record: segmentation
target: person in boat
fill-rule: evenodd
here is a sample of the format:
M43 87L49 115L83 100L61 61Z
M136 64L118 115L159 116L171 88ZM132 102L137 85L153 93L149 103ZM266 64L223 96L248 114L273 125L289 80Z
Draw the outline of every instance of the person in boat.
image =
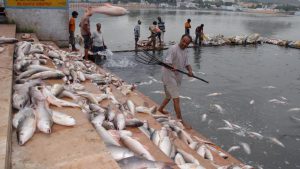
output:
M162 68L162 80L165 93L165 97L158 110L159 111L164 114L168 114L164 109L171 99L173 100L174 109L176 113L176 117L181 120L182 120L181 110L180 107L179 92L183 75L180 73L174 70L174 69L184 70L185 68L188 72L189 76L193 76L192 68L191 67L188 60L188 56L186 48L188 47L188 46L192 41L192 39L190 35L184 34L181 38L180 43L175 45L171 46L166 57L165 62L167 64L174 68L173 70L165 67Z
M96 31L93 32L91 36L92 44L92 51L94 54L101 51L105 51L107 48L104 41L103 35L101 29L101 23L97 23L96 26ZM103 57L106 58L106 56Z

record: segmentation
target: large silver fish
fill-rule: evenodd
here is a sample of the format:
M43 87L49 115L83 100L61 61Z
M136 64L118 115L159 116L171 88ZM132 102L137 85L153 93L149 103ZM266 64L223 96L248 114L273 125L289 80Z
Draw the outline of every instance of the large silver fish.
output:
M143 158L135 156L132 157L126 158L119 161L118 162L119 165L121 169L143 169L148 168L165 169L170 169L174 167L176 165L172 163L168 163L156 161L147 160Z
M120 144L114 140L114 138L106 131L108 130L106 130L99 124L94 123L94 127L95 127L97 132L100 136L104 142L105 143L108 145L113 145L120 146Z
M153 106L149 108L142 106L138 106L135 108L136 112L151 114L149 115L151 115L156 113L157 107L155 106Z
M18 144L20 145L24 145L33 135L36 129L36 119L34 114L33 111L28 111L24 112L25 116L21 119L19 121L17 129L17 134Z
M134 153L128 149L127 148L113 145L107 145L107 147L114 160L118 161L123 159L126 158L134 156Z
M61 112L54 111L50 112L52 113L52 118L54 123L61 125L68 126L74 126L76 124L76 120L73 117Z
M0 44L11 43L15 43L19 41L15 38L12 38L8 37L0 36Z
M135 153L144 157L149 160L155 161L154 157L150 154L150 153L141 143L134 139L130 137L123 135L121 135L121 140L124 145L128 148Z
M124 114L120 113L116 115L114 119L114 122L116 129L121 130L123 130L125 127L125 118Z

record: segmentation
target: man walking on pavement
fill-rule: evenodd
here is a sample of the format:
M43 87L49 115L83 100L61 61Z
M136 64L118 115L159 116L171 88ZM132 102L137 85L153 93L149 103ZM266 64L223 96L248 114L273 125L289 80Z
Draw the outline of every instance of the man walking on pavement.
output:
M162 79L164 87L165 95L165 97L163 101L158 110L159 111L164 114L168 114L164 109L171 99L173 100L174 108L174 109L176 113L176 117L181 120L182 120L181 110L180 107L179 92L183 75L177 71L173 70L163 67L162 70ZM180 43L174 45L169 49L167 57L165 61L166 64L168 64L175 69L183 70L187 68L189 76L193 76L193 74L192 69L188 61L188 57L186 47L187 49L188 45L192 42L192 39L190 35L184 34L181 38ZM182 122L185 126L187 124L182 121Z

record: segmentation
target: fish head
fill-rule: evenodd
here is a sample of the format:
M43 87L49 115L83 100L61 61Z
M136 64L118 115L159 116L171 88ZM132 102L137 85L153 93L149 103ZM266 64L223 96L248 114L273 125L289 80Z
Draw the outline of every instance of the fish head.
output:
M51 132L51 130L52 122L43 120L38 122L38 126L39 130L47 134L50 134Z

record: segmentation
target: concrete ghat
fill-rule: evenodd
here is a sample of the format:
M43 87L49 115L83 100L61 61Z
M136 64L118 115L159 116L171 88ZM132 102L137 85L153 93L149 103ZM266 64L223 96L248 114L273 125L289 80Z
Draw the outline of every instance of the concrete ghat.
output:
M60 126L54 124L52 128L52 133L48 135L40 132L37 130L33 137L23 146L18 146L15 129L13 130L11 144L12 142L12 151L11 168L20 169L43 169L41 168L54 169L60 168L63 169L90 169L99 168L120 169L107 150L103 142L95 130L86 117L79 108L64 108L51 107L51 108L68 114L75 118L77 124L73 127ZM47 80L46 83L51 84L63 82L60 80ZM48 64L49 68L54 66L52 64ZM20 35L16 36L20 38ZM95 91L97 88L93 88Z
M12 158L11 160L12 168L33 169L48 168L52 169L61 168L82 168L86 169L101 168L108 168L110 169L119 168L116 162L112 159L103 142L80 109L72 108L59 108L51 106L51 108L68 114L72 116L76 119L77 123L74 127L70 127L54 125L52 129L52 133L48 135L37 131L33 137L23 146L19 146L17 143L16 133L14 129L11 142L12 144ZM168 157L156 146L139 130L135 128L129 128L127 129L133 132L133 137L143 144L155 158L157 160L167 162L172 162L172 160ZM122 95L115 87L112 86L112 91L118 100L122 103L129 99L130 99L137 105L142 105L146 102L150 106L157 104L141 93L135 90L126 96ZM215 168L211 163L211 162L201 157L193 151L184 143L180 139L174 138L173 141L176 147L190 153L207 169ZM159 129L162 127L152 116L144 114L135 114L136 118L143 120L147 120L152 128ZM216 158L215 163L219 165L240 164L241 162L229 155L229 159ZM84 82L83 84L86 88L88 92L95 93L101 93L97 87L89 82ZM185 130L194 136L197 136L205 140L206 139L193 130ZM46 83L51 84L63 82L60 80L47 80ZM102 106L106 106L110 103L106 100L100 103ZM106 70L99 68L97 69L101 72L107 72ZM48 42L46 43L54 46L53 43ZM47 66L53 67L52 63ZM215 147L220 150L216 145Z
M14 44L0 45L5 48L4 52L0 53L0 91L1 89L0 96L0 168L10 168L11 138L11 112L12 80L13 76L12 72L13 64L13 60ZM16 25L0 25L0 36L15 37Z

